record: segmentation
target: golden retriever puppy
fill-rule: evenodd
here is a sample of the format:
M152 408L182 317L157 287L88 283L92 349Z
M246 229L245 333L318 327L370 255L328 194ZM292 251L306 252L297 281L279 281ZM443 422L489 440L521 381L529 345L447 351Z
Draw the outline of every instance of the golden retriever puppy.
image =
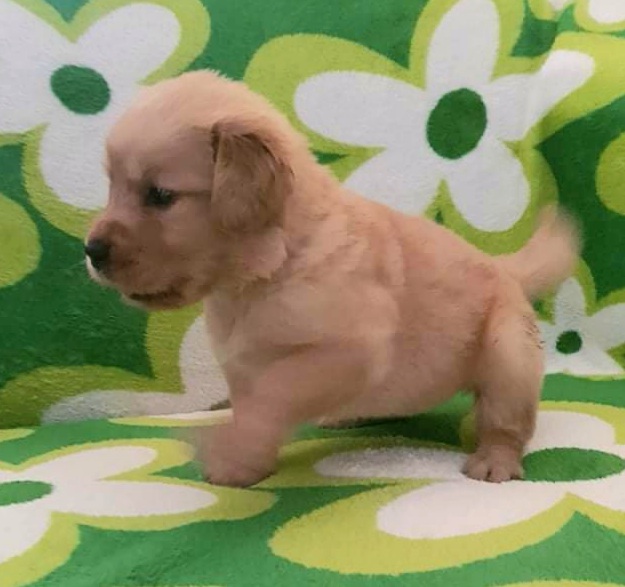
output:
M268 102L242 85L209 72L192 72L146 89L113 128L107 142L107 165L111 188L108 205L93 225L85 245L91 277L118 290L124 298L149 310L176 308L202 300L216 355L230 387L233 421L206 434L199 447L209 481L218 484L247 487L273 472L280 447L298 424L414 414L449 399L459 389L471 390L476 400L477 447L466 463L465 473L474 479L500 482L522 476L521 457L533 432L543 373L543 352L530 300L556 286L574 271L579 244L571 223L554 210L545 215L536 234L518 254L490 258L443 227L423 218L407 216L349 192L310 154L306 142Z

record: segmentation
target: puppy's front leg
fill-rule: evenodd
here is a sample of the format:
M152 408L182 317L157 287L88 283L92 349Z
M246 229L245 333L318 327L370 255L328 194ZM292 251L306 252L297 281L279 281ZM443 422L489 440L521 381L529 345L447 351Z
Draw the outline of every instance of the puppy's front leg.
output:
M233 395L233 419L232 423L207 431L207 438L201 442L200 456L204 463L206 477L212 484L243 487L255 484L274 472L280 447L299 424L310 421L339 407L362 391L367 384L369 363L366 352L357 346L335 345L323 345L299 350L271 364L246 391L241 390Z

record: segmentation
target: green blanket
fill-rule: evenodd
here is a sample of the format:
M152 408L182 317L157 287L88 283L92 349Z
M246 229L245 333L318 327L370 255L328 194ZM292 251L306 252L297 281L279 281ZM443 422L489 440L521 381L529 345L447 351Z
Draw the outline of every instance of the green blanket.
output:
M465 414L469 398L462 398L433 413L411 419L322 434L309 428L283 451L279 473L251 490L214 488L202 482L185 439L190 428L228 417L222 413L82 422L0 432L0 587L109 587L136 586L153 587L398 586L445 587L502 586L625 585L625 406L621 387L612 382L582 383L557 375L547 387L536 435L525 459L527 480L498 485L468 480L459 473L464 452L472 442Z
M344 0L334 5L318 0L295 3L285 0L147 0L0 0L0 428L61 420L179 412L208 408L226 397L225 386L207 344L197 308L149 316L121 304L116 295L89 282L83 264L82 240L89 222L105 202L107 187L102 165L103 144L108 128L141 86L189 69L210 67L244 80L279 106L308 137L315 152L349 187L408 212L429 214L493 254L516 250L529 237L540 205L557 199L580 216L587 240L578 274L540 308L549 371L589 376L623 377L625 338L625 195L622 191L625 131L625 7L617 0L435 0Z
M305 0L0 0L0 429L0 518L0 587L116 587L367 585L479 586L625 584L625 186L625 2L618 0ZM538 307L549 372L537 434L525 458L528 480L497 486L468 481L458 473L472 437L465 396L432 413L405 420L334 432L306 430L283 453L280 472L259 487L245 491L219 489L202 484L181 430L207 419L194 413L220 402L227 394L196 308L150 315L122 305L115 294L90 283L84 270L82 244L87 225L105 202L107 189L101 163L105 132L141 86L187 70L210 67L245 81L276 104L309 139L313 150L348 186L405 211L430 215L492 254L514 251L527 240L541 205L558 200L579 216L585 233L584 257L575 276ZM192 415L145 420L139 417L174 412ZM38 424L92 418L90 422Z

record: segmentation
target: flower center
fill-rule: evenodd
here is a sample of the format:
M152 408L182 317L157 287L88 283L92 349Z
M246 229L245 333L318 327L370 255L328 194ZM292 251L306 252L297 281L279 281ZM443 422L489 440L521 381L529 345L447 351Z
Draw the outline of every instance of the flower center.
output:
M484 134L487 124L487 110L479 94L467 88L462 88L443 95L430 114L427 123L427 139L432 149L441 157L453 160L463 157L475 148Z
M66 65L56 70L53 74L50 81L52 90L61 103L69 110L77 114L92 115L104 110L110 102L110 89L104 77L96 71L86 67L71 65Z
M572 354L576 353L581 349L583 342L580 335L577 331L569 330L571 331L566 331L560 334L556 342L556 350L562 354Z
M526 456L524 460L525 478L529 481L544 481L555 482L576 481L596 479L619 473L625 470L625 460L617 456L599 451L575 448L554 448L537 451Z
M54 487L46 483L34 481L16 481L14 482L0 483L0 507L10 505L24 503L34 501L42 498L50 494Z

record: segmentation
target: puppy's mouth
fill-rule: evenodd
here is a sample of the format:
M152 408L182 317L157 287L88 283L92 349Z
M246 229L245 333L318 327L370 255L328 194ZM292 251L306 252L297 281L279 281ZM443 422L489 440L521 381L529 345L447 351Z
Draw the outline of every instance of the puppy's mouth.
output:
M177 305L181 300L181 295L178 290L177 291L174 287L150 292L137 292L129 294L126 297L131 301L143 306L156 307L168 307Z

